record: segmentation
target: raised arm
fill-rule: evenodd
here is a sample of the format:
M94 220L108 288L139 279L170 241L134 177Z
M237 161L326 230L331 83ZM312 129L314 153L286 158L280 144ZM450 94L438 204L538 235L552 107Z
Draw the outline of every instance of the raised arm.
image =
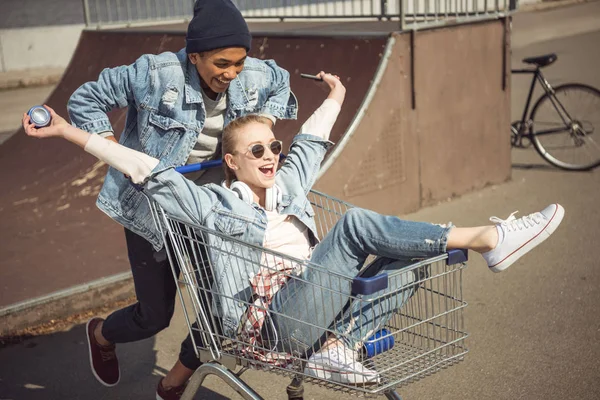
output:
M337 76L322 72L318 75L322 78L324 83L329 87L329 94L327 98L322 104L301 127L299 134L308 134L318 136L326 140L328 140L334 124L340 111L345 98L346 90Z
M159 160L137 151L125 147L117 143L89 133L76 127L70 125L52 109L46 106L50 111L52 119L52 123L49 127L37 129L31 124L29 116L24 113L23 120L23 125L26 133L30 136L39 138L60 137L75 144L102 161L103 161L131 178L132 182L139 184L143 183L153 170L158 164Z
M208 189L196 185L171 168L161 168L159 160L141 152L126 147L102 137L89 133L70 125L52 109L46 106L50 111L52 118L51 126L43 128L35 128L27 114L23 114L23 126L27 135L41 139L56 137L65 139L75 144L102 161L130 177L133 183L144 186L144 192L157 202L173 217L196 224L201 224L205 209L209 209L216 200L215 194Z
M315 182L322 161L327 151L332 144L328 139L334 124L341 109L345 96L346 90L338 77L322 72L318 74L323 80L323 85L329 88L328 97L303 125L294 140L284 164L281 168L278 175L279 180L278 184L284 185L293 182L300 184L307 193Z

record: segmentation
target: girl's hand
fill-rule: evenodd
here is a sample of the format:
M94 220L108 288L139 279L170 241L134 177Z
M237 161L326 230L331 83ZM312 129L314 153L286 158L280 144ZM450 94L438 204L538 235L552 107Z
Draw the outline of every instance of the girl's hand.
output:
M320 85L326 85L329 89L329 93L328 98L336 100L341 106L344 101L345 97L346 89L337 75L333 75L322 71L315 75L319 77L324 81Z
M66 128L70 126L67 121L56 113L51 107L44 105L49 111L51 115L51 121L49 126L41 128L36 128L34 124L31 121L29 116L24 112L22 122L25 131L28 136L40 138L57 137L63 137Z
M339 77L339 76L330 74L322 71L315 75L319 77L323 80L324 83L328 85L330 91L337 87L342 86L343 86Z
M321 78L323 82L318 82L319 86L323 87L326 91L330 91L336 88L343 88L343 86L339 77L340 76L329 74L322 71L314 76Z

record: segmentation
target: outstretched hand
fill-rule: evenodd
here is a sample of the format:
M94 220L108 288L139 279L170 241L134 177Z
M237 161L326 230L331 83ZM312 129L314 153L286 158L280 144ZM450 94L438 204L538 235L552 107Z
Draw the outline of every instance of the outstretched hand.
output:
M346 90L339 77L339 76L327 73L322 71L315 75L319 77L324 81L319 83L320 85L328 87L329 91L329 98L336 100L340 105L343 104L345 96Z
M22 123L25 131L28 136L39 138L58 137L64 137L65 127L70 126L68 122L54 111L51 107L44 105L49 111L51 116L51 121L48 127L36 128L35 124L32 123L30 117L25 113L23 114Z
M342 85L341 81L339 76L328 73L323 72L325 71L320 71L319 73L314 76L321 78L323 82L318 82L319 85L329 91L332 90L339 85Z

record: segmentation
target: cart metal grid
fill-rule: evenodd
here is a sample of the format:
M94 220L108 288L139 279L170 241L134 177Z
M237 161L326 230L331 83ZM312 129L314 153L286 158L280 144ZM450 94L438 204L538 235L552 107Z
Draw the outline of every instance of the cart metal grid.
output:
M174 277L178 282L178 293L189 329L199 358L204 363L191 379L183 399L191 399L208 374L217 375L247 399L263 399L233 372L238 366L257 369L288 376L294 379L288 388L289 399L301 399L303 391L302 382L309 382L333 390L362 397L371 397L383 394L392 399L400 399L395 389L420 379L461 361L468 350L464 342L468 335L464 329L463 309L467 306L462 294L462 273L467 264L466 251L455 251L425 260L399 260L400 266L387 276L386 289L379 290L381 279L343 277L328 272L326 266L320 266L241 241L232 235L176 220L165 213L158 204L151 202L154 218L164 238ZM365 385L351 385L308 376L304 371L307 354L281 348L279 336L285 337L287 333L270 330L264 343L249 343L241 334L235 337L223 335L223 323L219 316L219 308L225 303L233 301L248 312L250 306L257 307L253 297L221 299L224 295L215 284L215 263L226 259L238 272L239 279L251 279L259 268L269 269L274 262L287 265L287 281L302 280L302 274L309 270L320 277L317 284L312 283L314 291L327 291L331 299L342 296L341 292L331 289L332 286L347 285L353 289L349 304L360 303L359 312L349 315L349 311L341 312L336 319L313 326L315 333L311 340L318 344L323 331L351 343L358 343L356 348L361 351L360 344L369 342L363 337L353 337L334 328L355 318L354 323L369 324L361 327L372 333L381 332L389 339L393 337L394 344L391 349L362 360L365 365L379 372L379 381ZM312 190L308 197L313 207L319 237L323 237L353 205ZM379 318L366 318L367 310L386 309L393 313L383 326ZM277 355L281 363L265 359L264 355ZM257 308L268 315L274 312L266 306ZM277 315L280 319L290 317Z

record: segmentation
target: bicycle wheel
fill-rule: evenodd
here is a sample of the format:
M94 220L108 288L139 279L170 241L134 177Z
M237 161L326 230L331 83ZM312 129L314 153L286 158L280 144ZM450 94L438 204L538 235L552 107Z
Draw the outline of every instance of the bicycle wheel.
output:
M545 94L539 98L531 112L531 125L532 141L535 148L542 157L555 166L568 170L588 170L600 165L600 91L590 86L581 84L564 84L555 88L553 94Z

